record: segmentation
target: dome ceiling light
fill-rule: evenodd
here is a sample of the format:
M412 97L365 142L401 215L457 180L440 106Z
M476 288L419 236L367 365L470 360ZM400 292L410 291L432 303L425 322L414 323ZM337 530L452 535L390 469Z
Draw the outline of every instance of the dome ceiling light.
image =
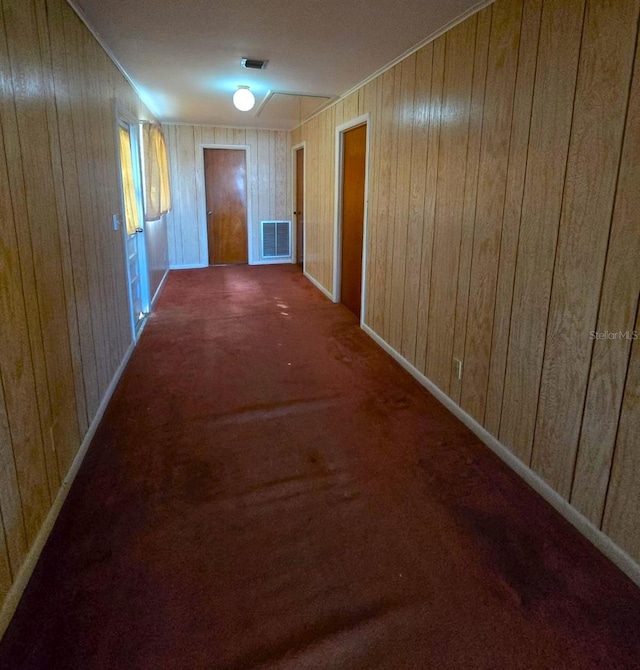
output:
M244 86L240 85L233 95L233 103L236 108L241 111L249 111L255 106L255 96L250 90L249 86Z

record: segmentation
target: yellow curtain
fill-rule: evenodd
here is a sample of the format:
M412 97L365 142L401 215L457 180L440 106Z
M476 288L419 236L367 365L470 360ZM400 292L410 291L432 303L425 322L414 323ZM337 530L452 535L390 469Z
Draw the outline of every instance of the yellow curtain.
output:
M166 145L159 125L147 124L143 128L143 134L145 169L145 217L147 221L157 220L165 213L171 209L171 201L168 163Z
M119 126L120 152L121 167L124 197L126 230L129 235L134 234L140 226L138 211L136 200L131 147L129 131Z

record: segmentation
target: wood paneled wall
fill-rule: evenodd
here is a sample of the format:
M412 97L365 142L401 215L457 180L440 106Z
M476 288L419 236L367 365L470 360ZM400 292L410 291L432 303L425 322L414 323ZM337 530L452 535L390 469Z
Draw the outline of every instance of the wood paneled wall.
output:
M245 145L249 147L248 182L250 200L249 229L252 240L250 263L262 262L260 255L260 220L291 220L291 168L290 133L283 131L223 128L207 126L169 125L163 127L168 148L172 188L174 192L173 209L168 215L169 261L172 268L201 266L208 265L202 145L238 146Z
M367 112L371 114L366 324L636 560L640 561L640 345L637 339L640 284L640 49L637 42L640 0L497 0L293 132L292 143L307 142L307 271L330 292L333 284L335 129L342 122ZM459 381L453 371L453 358L463 360L463 379ZM594 340L592 330L605 334Z
M111 215L120 211L115 136L114 99L141 118L150 118L130 86L64 0L0 0L0 536L0 602L4 599L38 534L90 424L131 341L122 231L112 231Z

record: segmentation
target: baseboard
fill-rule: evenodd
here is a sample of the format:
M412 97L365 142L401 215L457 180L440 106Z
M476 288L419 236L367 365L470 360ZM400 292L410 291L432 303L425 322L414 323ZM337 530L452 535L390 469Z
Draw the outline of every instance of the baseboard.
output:
M164 273L163 277L156 290L151 300L151 306L152 308L156 300L159 296L169 274L169 268L167 268Z
M303 273L306 278L319 290L328 298L333 302L335 302L333 295L313 277L304 269Z
M195 263L193 264L170 265L170 270L178 270L199 269L209 267L208 264Z
M265 265L288 264L292 264L291 256L290 257L282 258L263 260L251 261L249 264L253 266Z
M635 560L563 498L538 475L521 461L504 445L492 435L439 388L367 325L363 324L362 329L438 400L468 427L487 446L582 534L633 581L640 587L640 566Z
M136 345L132 342L127 350L104 395L97 411L86 433L75 457L38 534L23 563L0 609L0 641L4 634L18 606L21 597L26 587L70 489L115 389Z

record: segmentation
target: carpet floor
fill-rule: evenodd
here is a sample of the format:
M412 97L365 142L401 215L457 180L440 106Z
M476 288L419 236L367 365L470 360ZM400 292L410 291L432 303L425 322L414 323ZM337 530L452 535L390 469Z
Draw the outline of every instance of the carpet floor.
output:
M640 668L640 590L583 538L364 333L351 313L323 297L294 266L243 266L172 272L112 399L13 620L0 645L0 667L15 669L299 669Z

